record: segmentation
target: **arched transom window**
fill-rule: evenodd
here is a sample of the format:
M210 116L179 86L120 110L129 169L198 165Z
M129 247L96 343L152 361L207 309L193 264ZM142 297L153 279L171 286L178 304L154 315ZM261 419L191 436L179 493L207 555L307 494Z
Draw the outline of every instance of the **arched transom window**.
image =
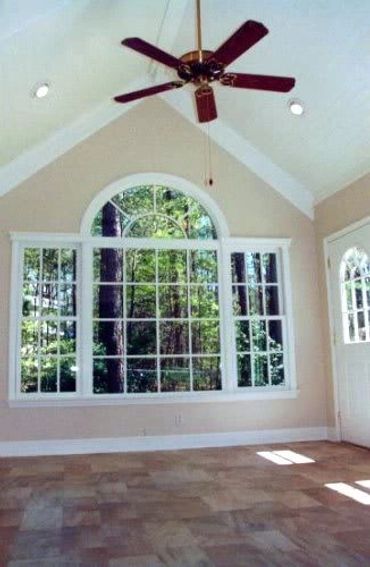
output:
M13 234L14 271L12 280L16 298L13 325L15 330L11 350L11 398L45 400L53 398L94 400L187 397L192 400L206 396L213 398L226 394L237 395L252 392L278 392L277 398L295 387L292 318L286 280L289 240L230 238L223 215L211 198L185 180L177 180L180 187L162 181L163 175L147 174L112 184L97 195L85 213L80 234ZM345 311L351 330L349 336L363 337L363 321L368 322L367 278L364 270L349 276L343 272L345 290L351 288L352 306ZM360 304L357 280L362 291Z
M104 205L95 218L92 227L92 236L120 236L142 238L157 238L176 239L183 238L204 240L217 238L216 231L210 217L203 207L193 198L169 187L157 186L139 186L122 192L114 196Z
M342 309L344 340L347 343L356 343L366 341L370 341L370 329L369 325L370 315L370 266L367 254L361 249L357 247L353 247L347 251L343 257L340 270L341 284Z

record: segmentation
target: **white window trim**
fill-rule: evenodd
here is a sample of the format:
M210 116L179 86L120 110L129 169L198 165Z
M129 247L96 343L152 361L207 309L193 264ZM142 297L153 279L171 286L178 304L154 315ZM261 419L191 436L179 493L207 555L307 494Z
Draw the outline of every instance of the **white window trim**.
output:
M86 210L82 220L80 233L41 233L11 232L12 247L9 353L9 406L16 407L107 405L218 402L245 400L295 399L298 395L295 366L295 343L294 338L289 257L290 238L230 238L227 224L222 212L211 197L186 180L171 175L156 173L148 173L130 176L111 184L98 194ZM219 281L222 384L222 391L181 393L177 392L147 394L92 394L92 318L91 314L92 296L92 247L132 247L166 249L185 249L200 248L217 250L219 255ZM72 244L77 246L80 251L78 293L80 318L78 327L81 340L79 345L80 363L79 380L76 392L67 394L33 393L21 394L18 387L19 335L21 312L21 288L22 276L21 249L28 246L67 246ZM287 358L284 386L237 388L236 354L232 308L232 287L230 253L239 251L280 252L281 262L280 282L283 295L287 333L285 337ZM90 235L91 224L96 214L108 199L120 191L140 185L163 185L174 188L195 198L204 206L214 222L218 236L217 240L202 241L181 239L168 241L151 239L94 237Z

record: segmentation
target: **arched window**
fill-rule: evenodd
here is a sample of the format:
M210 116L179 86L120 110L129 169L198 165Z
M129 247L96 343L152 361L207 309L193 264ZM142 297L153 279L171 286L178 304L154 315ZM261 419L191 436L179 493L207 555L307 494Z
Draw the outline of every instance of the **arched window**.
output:
M79 234L13 234L13 286L15 293L12 325L14 329L10 352L10 395L13 399L45 402L53 398L79 400L129 399L142 398L170 399L175 396L196 400L206 396L217 399L225 394L288 397L295 388L292 319L289 288L289 239L270 239L230 238L222 213L212 199L186 180L160 174L133 175L102 190L85 211Z
M119 193L106 202L97 214L91 226L92 235L99 237L99 244L93 248L94 274L94 313L93 384L94 394L121 393L127 394L162 392L187 392L221 389L221 358L217 235L211 218L195 199L169 187L149 185L135 187ZM100 237L125 238L116 246L105 246ZM208 241L208 246L204 249L203 241Z
M341 264L340 271L341 286L342 308L343 330L345 343L354 343L370 341L370 330L369 326L370 312L370 268L368 256L363 250L357 247L353 247L344 254Z

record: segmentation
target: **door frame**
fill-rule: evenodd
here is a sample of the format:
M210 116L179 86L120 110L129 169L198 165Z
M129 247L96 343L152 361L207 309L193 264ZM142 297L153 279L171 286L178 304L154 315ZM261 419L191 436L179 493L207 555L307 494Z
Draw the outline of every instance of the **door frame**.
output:
M332 372L335 419L335 431L333 440L342 441L342 435L340 419L339 386L335 346L335 333L333 307L331 283L330 253L329 248L330 244L343 237L357 230L370 223L370 217L369 215L349 225L344 228L329 235L323 239L326 289L327 294L328 314L330 337L330 348Z

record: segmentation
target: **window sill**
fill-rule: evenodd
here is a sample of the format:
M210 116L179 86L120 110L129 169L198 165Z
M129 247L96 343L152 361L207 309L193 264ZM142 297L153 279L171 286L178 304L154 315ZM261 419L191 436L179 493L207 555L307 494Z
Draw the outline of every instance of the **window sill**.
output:
M85 397L71 397L57 398L31 397L14 399L8 401L8 407L13 408L36 407L70 407L93 406L152 405L170 404L193 403L211 403L224 402L282 400L285 399L296 399L299 393L299 389L291 390L275 389L277 390L270 390L246 392L233 392L229 393L223 392L199 392L194 395L174 393L175 394L135 395L125 396L112 394L108 395L100 395Z

